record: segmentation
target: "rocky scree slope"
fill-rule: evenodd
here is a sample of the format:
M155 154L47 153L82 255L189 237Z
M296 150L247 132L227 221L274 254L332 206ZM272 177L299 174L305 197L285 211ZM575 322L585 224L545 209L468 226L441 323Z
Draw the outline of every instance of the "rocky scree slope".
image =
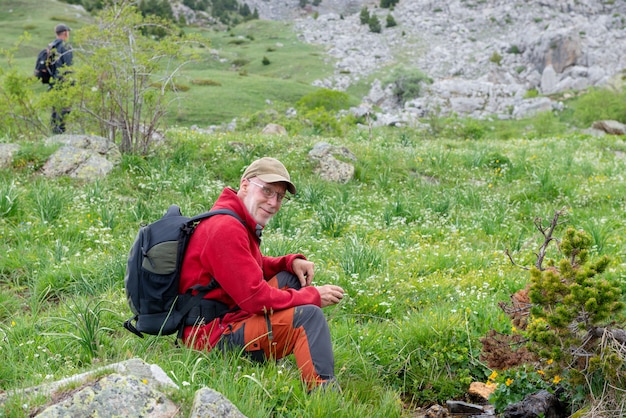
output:
M506 118L527 116L537 111L559 109L562 104L545 96L557 97L594 86L606 86L620 81L626 71L626 1L572 0L508 0L454 0L447 2L420 0L400 0L394 10L378 8L379 1L363 0L323 0L318 7L300 8L298 0L246 0L250 7L258 9L261 18L279 20L293 20L295 29L303 41L325 46L330 59L335 63L335 73L328 78L315 81L316 85L343 91L357 82L366 82L372 88L363 101L365 111L376 112L380 124L415 124L417 119L433 112L444 115L453 113L480 118L493 117ZM389 72L396 66L420 70L432 80L432 84L424 85L420 97L401 103L394 95L387 81ZM382 34L372 33L367 25L360 24L360 9L365 6L381 20ZM398 25L387 29L385 24L390 12Z

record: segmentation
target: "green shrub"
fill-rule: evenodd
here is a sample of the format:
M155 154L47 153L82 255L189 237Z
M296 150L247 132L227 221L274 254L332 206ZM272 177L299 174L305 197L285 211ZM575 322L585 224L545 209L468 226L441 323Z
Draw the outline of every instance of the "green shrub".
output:
M581 96L574 100L570 105L573 109L573 114L572 123L579 127L589 127L595 120L615 120L626 124L626 89L593 88L586 94Z
M397 23L394 18L391 14L388 14L386 20L386 27L388 28L397 26Z
M592 238L587 232L569 227L559 241L557 259L550 258L549 244L557 239L552 235L558 225L563 224L559 219L564 211L557 211L549 224L536 217L535 226L543 235L543 242L537 255L537 261L530 269L530 284L518 293L527 294L529 302L510 306L500 305L513 321L512 333L499 336L493 333L482 340L484 348L491 347L484 357L489 364L496 363L507 367L492 398L498 413L511 402L516 402L539 389L545 389L555 392L558 386L564 392L562 396L571 405L601 396L624 396L618 393L608 395L606 387L619 388L626 384L625 377L626 364L621 349L612 342L604 342L605 338L611 339L604 331L624 323L624 305L620 283L604 275L611 261L606 255L592 260ZM514 341L526 342L520 350L513 351ZM494 371L489 380L497 381L498 372ZM527 372L528 367L537 371Z
M241 67L246 65L250 62L248 59L242 58L237 58L232 61L232 65L235 67Z
M528 395L543 390L547 390L554 394L554 387L544 379L545 372L540 369L538 371L528 367L522 367L503 371L499 373L495 371L489 376L488 382L497 385L495 390L489 399L497 412L502 412L508 405L522 401Z
M494 63L499 66L501 65L502 58L503 58L498 52L494 52L491 56L489 60L490 60L490 62Z
M341 136L344 133L340 122L334 114L321 108L317 108L312 110L311 110L304 113L304 124L310 128L310 134L317 135Z
M514 54L521 54L521 52L518 46L517 45L513 45L507 49L507 53Z
M234 45L242 45L246 43L247 43L246 39L242 38L237 38L232 40L231 40L227 43Z
M380 7L383 8L392 8L401 0L381 0L380 3Z
M262 64L265 65L269 65L271 63L269 59L265 56L262 59Z
M390 77L384 81L384 85L393 85L393 93L401 103L405 103L407 101L420 96L421 88L424 83L432 83L432 80L424 73L418 69L398 67L392 71Z
M202 86L220 86L223 85L219 82L214 80L208 79L195 79L191 81L192 84Z
M382 29L380 21L376 15L371 15L371 16L368 22L369 28L371 32L376 33L380 33Z
M370 14L368 9L365 5L361 10L360 15L360 23L363 25L368 24L370 20Z
M525 93L524 98L526 99L535 98L539 96L539 93L537 89L535 88L531 88Z
M306 95L296 102L296 108L303 110L312 110L321 108L326 111L336 111L349 108L349 96L344 92L322 88Z

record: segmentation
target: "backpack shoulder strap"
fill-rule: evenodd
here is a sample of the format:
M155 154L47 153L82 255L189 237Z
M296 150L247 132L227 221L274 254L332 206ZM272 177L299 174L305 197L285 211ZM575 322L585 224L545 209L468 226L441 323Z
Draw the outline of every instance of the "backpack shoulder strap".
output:
M218 209L210 211L197 215L191 218L190 221L192 224L199 221L203 220L212 216L222 214L232 216L245 226L245 222L233 211L229 209Z

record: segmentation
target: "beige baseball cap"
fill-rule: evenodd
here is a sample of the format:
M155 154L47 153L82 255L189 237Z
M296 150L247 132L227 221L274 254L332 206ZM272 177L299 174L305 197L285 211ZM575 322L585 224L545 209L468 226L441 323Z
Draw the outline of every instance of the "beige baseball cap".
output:
M257 177L267 183L271 183L282 182L286 183L287 190L292 194L296 194L296 189L293 183L291 182L289 173L283 164L277 159L269 157L263 157L251 163L247 168L243 174L242 179L247 179Z

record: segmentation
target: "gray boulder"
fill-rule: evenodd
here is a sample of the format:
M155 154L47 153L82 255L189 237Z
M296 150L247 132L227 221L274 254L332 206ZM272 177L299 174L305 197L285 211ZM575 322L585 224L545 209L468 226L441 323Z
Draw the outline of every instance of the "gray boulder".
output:
M504 418L564 418L569 416L567 409L559 400L557 396L544 390L538 392L527 396L522 401L510 405L505 408L503 415Z
M264 128L261 133L267 135L282 135L286 136L288 134L286 129L281 125L273 123L268 123Z
M202 388L196 392L193 405L192 413L189 418L202 418L206 417L225 418L246 418L229 400L220 393L214 390L207 388Z
M107 175L121 160L121 153L115 143L103 137L84 135L63 134L48 138L46 143L57 143L63 145L48 159L43 168L43 174L48 177L56 177L65 175L83 180L92 180Z
M611 120L600 120L602 121L597 121L592 124L592 129L599 130L607 133L613 135L626 135L626 125L623 124L617 121Z
M111 374L86 385L61 401L45 409L35 417L45 418L84 417L92 416L109 417L121 416L132 417L149 416L155 418L169 418L177 415L178 407L162 393L152 388L135 376L125 376L118 374Z
M13 159L13 155L18 152L20 147L16 144L0 144L0 168L6 168L10 167Z
M19 397L21 403L31 397L50 399L49 403L30 415L46 418L77 417L146 417L165 418L181 416L179 407L167 395L180 389L157 364L146 364L142 359L136 358L95 369L54 382L34 387L6 393L0 393L0 407L11 398ZM246 418L224 395L211 389L201 388L195 395L193 406L189 418Z
M346 183L353 178L355 169L352 164L336 158L336 155L344 160L356 161L356 156L350 150L345 147L340 147L334 146L325 142L321 142L316 144L309 153L309 157L317 162L317 166L314 170L322 179L340 183Z

